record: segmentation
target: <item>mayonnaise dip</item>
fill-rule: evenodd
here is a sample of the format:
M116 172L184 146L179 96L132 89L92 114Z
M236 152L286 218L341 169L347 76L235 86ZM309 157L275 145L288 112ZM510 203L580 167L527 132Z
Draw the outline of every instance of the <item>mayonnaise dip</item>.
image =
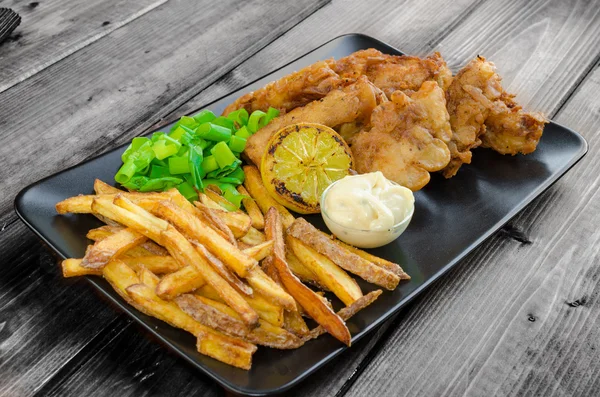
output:
M406 229L414 211L414 197L411 190L387 180L380 171L370 173L345 177L329 186L324 192L321 201L321 210L325 223L334 235L347 243L363 248L372 248L384 245L394 240Z

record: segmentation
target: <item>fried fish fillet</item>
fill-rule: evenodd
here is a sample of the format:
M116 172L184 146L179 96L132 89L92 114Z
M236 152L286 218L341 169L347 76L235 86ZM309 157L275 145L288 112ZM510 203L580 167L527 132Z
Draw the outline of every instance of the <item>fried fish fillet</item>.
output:
M424 81L435 80L441 88L446 90L452 82L452 75L444 60L438 52L426 58L422 58L411 56L398 56L384 54L375 49L361 50L339 60L331 68L346 81L353 81L362 75L366 75L371 82L383 91L389 99L393 92L398 90L405 91L418 91Z
M430 172L438 171L444 168L450 160L450 152L447 145L452 136L444 92L435 81L425 81L419 90L410 97L398 90L392 94L390 102L382 103L373 111L370 119L371 129L362 131L352 139L351 148L355 158L358 173L364 173L379 170L388 178L414 191L419 190L430 181Z
M231 104L223 111L224 116L237 109L244 108L250 113L255 110L266 111L269 107L273 107L284 113L298 107L303 106L313 101L324 97L331 91L341 86L343 80L332 70L333 60L317 62L296 72L292 73L257 90L244 95Z
M481 146L490 148L502 154L507 154L516 155L517 153L526 154L531 153L535 150L543 132L547 119L540 113L530 113L524 112L520 106L514 102L513 95L503 94L500 101L496 103L485 122L486 128L486 132L481 136L482 144Z
M312 102L302 107L298 107L285 114L274 119L267 125L248 138L244 154L249 159L256 165L260 167L262 157L265 149L271 137L282 128L292 124L303 122L308 123L318 123L331 127L335 127L344 123L361 122L369 118L373 109L377 106L383 96L382 92L369 82L365 76L361 76L356 82L341 89L333 90L323 98Z
M442 172L446 178L453 177L463 163L470 163L472 156L471 149L478 147L481 143L480 137L485 131L485 121L503 92L500 77L495 71L495 67L491 62L487 62L484 57L477 57L464 67L454 78L446 94L447 98L447 105L453 136L448 146L450 150L452 158L449 164Z

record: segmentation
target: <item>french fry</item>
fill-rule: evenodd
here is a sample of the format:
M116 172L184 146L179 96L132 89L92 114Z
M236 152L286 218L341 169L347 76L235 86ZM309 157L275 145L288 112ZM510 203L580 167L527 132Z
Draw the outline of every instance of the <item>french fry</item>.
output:
M195 207L200 211L210 216L219 218L227 227L236 238L240 238L246 234L251 226L251 220L249 216L240 211L228 211L224 209L217 204L207 205L204 203L215 203L209 199L205 199L200 202L194 202ZM208 196L204 195L200 195L201 199Z
M138 305L130 297L126 290L129 286L140 283L139 278L135 272L120 260L113 260L106 265L102 270L102 274L104 278L123 299L137 309L140 310Z
M74 277L86 275L102 275L102 269L84 267L81 265L82 259L78 259L70 258L62 261L61 266L63 274L63 277L67 278L70 277Z
M231 285L237 290L241 293L245 295L252 295L252 288L243 282L231 271L216 257L211 253L202 245L196 242L192 242L197 252L216 270L218 274L222 277Z
M328 258L305 245L299 240L288 235L286 241L301 262L314 273L322 284L326 285L328 289L334 293L347 307L358 299L363 296L362 292L355 280L351 278L348 274Z
M264 218L262 213L259 208L254 199L250 198L242 199L242 203L246 211L251 219L251 223L252 227L260 230L264 229ZM240 194L245 195L250 197L250 195L243 185L241 185L236 188Z
M151 208L155 202L168 199L170 198L167 193L159 192L140 193L138 192L121 192L117 194L87 195L81 195L68 198L56 204L55 208L59 214L72 213L93 213L92 207L92 202L96 199L100 198L112 201L116 196L121 195L143 208Z
M192 265L206 282L216 289L225 302L239 314L245 323L250 324L256 324L258 320L258 316L238 292L221 277L202 256L198 253L187 239L173 227L169 225L168 229L160 233L165 246L174 258L179 261L182 265Z
M160 280L161 279L148 269L142 266L137 273L141 283L146 285L154 290L156 289L156 287Z
M225 304L200 296L188 294L184 294L174 300L182 310L199 322L205 325L215 329L228 335L239 337L249 342L274 348L281 349L291 349L299 347L303 344L302 340L294 335L261 319L256 328L250 328L240 320L236 312L232 310Z
M400 265L376 256L362 250L358 248L345 243L337 239L333 239L334 242L345 249L359 256L364 259L373 263L399 276L403 280L409 280L410 276L404 272Z
M254 227L250 227L246 234L240 238L240 241L250 246L254 246L262 243L266 241L265 235Z
M285 260L285 248L282 225L279 213L274 207L268 210L265 221L265 231L267 238L274 241L273 258L274 265L277 270L282 283L287 290L302 307L314 320L325 328L330 334L343 343L350 347L351 341L350 332L341 318L334 312L310 289L303 284L290 270Z
M231 365L245 369L250 369L252 355L256 350L256 346L237 338L224 335L198 322L179 308L175 303L162 300L155 295L151 287L144 284L129 285L126 290L130 297L143 313L157 318L175 327L180 328L193 334L198 338L198 352L204 354Z
M157 295L163 299L171 300L180 295L194 290L201 287L206 284L205 280L197 270L191 265L183 267L177 271L166 275L162 278L157 287L156 290Z
M287 232L291 236L300 239L307 245L319 253L325 256L337 265L345 270L358 276L369 282L383 287L392 291L397 286L400 280L399 276L341 247L335 243L328 237L302 218L297 218Z
M124 229L124 226L117 226L106 225L89 230L86 236L89 239L98 242Z
M256 260L259 261L263 259L272 253L273 247L273 242L269 240L259 244L255 245L243 250L242 252Z
M213 200L210 197L203 193L199 193L199 197L200 203L207 207L211 209L219 210L223 211L225 209ZM194 205L198 205L195 202Z
M204 245L208 250L221 260L233 270L241 277L246 277L249 270L257 265L257 261L244 254L236 247L220 236L212 232L212 230L196 218L188 214L170 202L162 201L157 204L153 211L157 215L171 222L189 238L193 239Z
M157 218L155 218L164 223L159 224L156 222L150 221L145 217L132 212L120 207L112 202L117 199L110 196L98 196L93 200L92 207L93 211L105 216L110 219L129 227L159 243L161 242L161 232L167 228L168 223Z
M90 195L79 195L77 196L70 197L56 204L55 207L56 211L60 214L73 213L91 213L92 211L91 206L93 201L96 196Z
M267 275L257 266L249 273L246 280L254 290L261 293L262 295L288 310L295 311L297 308L293 297Z
M229 212L234 212L238 210L236 206L224 197L221 195L221 191L213 185L208 185L206 189L204 189L204 194L214 202L224 209Z
M349 319L361 310L368 306L372 303L381 295L382 291L380 290L375 290L354 301L351 305L343 308L336 313L345 321ZM314 339L326 332L325 328L320 325L310 331L311 332L303 338L305 342L309 340Z
M155 255L162 256L166 256L168 255L168 251L163 247L157 244L153 241L148 240L139 245L143 248L149 253Z
M112 186L104 182L99 179L95 179L94 184L94 190L96 194L113 194L124 193L126 192L122 190Z
M300 261L293 251L287 245L286 250L286 260L291 271L303 282L308 283L316 287L321 290L330 291L326 286L322 284L316 275Z
M260 318L276 326L281 327L283 324L284 311L282 307L274 304L270 302L261 295L255 292L252 296L246 296L244 297L251 307L256 311ZM194 291L195 295L201 296L223 303L223 301L216 291L210 285L204 285Z
M244 186L256 203L265 216L267 212L271 207L275 207L280 214L284 228L287 229L294 221L294 217L287 209L272 198L264 186L261 177L260 172L257 167L249 165L243 167L245 177Z
M200 353L211 357L217 360L242 369L250 370L252 362L252 356L258 347L240 339L230 337L226 335L204 332L197 336L197 349Z
M143 235L129 228L121 230L94 244L86 253L81 264L83 267L96 268L101 268L112 259L118 257L130 249L146 241L147 238Z
M143 266L155 274L163 274L175 272L180 269L180 264L175 259L170 256L148 255L140 256L120 257L121 260L135 271L138 273Z

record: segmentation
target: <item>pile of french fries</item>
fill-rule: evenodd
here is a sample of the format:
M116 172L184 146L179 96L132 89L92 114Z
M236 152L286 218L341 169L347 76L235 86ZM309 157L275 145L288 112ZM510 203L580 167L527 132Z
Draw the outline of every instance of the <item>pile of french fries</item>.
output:
M94 183L95 195L79 195L60 202L55 206L58 213L91 213L107 224L91 231L86 236L93 241L82 259L67 259L61 263L64 277L95 275L104 277L121 297L138 310L197 336L198 352L237 367L250 370L253 354L259 345L280 349L294 349L326 332L348 346L351 342L351 335L345 323L350 317L376 300L382 291L376 290L364 295L356 282L347 272L390 290L409 277L400 266L345 244L321 232L301 218L297 219L268 195L262 183L258 168L245 166L246 182L238 190L252 198L242 200L245 212L236 209L217 192L209 189L199 195L199 201L192 204L175 189L157 193L125 192L98 180ZM322 291L331 291L346 306L336 313ZM311 318L320 325L310 331L303 317Z

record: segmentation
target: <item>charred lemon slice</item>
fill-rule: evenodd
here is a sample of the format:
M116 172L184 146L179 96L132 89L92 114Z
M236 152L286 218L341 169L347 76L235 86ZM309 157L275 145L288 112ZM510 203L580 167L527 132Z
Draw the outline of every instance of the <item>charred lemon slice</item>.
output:
M349 147L340 135L330 128L321 124L309 123L300 123L285 127L277 132L270 140L264 153L261 164L261 171L263 183L270 194L275 200L289 209L302 214L315 213L320 212L320 197L323 192L331 183L348 175L353 165L353 157Z

